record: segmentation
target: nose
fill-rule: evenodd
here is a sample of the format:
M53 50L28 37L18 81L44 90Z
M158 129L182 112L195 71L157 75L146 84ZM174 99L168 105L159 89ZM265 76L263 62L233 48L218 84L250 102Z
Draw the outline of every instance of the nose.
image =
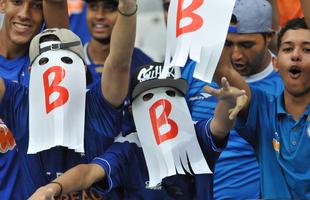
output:
M300 48L295 48L292 53L292 58L291 56L292 61L296 61L294 62L298 61L301 61L302 57L301 50Z
M237 61L241 60L242 56L242 52L240 48L236 45L234 45L231 49L232 53L231 51L231 57L233 61Z
M22 19L25 20L30 18L30 12L31 14L30 9L30 5L28 1L24 1L24 2L21 8L20 9L19 14L18 12L18 16Z
M98 11L97 9L96 15L95 15L97 19L103 19L106 15L106 11L104 7L103 6L99 6Z

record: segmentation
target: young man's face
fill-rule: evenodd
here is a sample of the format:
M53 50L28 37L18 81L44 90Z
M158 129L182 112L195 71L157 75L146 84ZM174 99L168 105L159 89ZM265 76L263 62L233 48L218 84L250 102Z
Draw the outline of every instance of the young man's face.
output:
M117 3L116 3L112 1L92 1L87 3L87 22L89 30L91 34L94 39L106 44L110 42L110 39L112 31L117 19Z
M270 38L265 39L262 34L258 33L248 34L228 33L226 40L225 45L226 50L228 50L231 60L232 64L236 71L237 71L243 76L247 76L255 74L263 70L264 69L268 53L268 46Z
M283 35L278 54L278 58L276 59L274 64L276 69L278 69L280 73L284 83L286 92L295 97L307 95L309 96L310 90L310 33L309 29L300 29L296 30L289 30Z
M33 37L39 32L43 19L42 4L42 0L2 0L0 4L1 10L5 14L4 17L2 30L4 31L7 37L7 40L16 45L28 45Z

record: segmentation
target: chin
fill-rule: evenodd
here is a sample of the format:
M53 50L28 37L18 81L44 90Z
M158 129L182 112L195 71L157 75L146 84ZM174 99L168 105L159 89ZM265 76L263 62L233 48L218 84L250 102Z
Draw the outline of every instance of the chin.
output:
M15 44L22 45L28 45L31 41L31 39L27 37L28 38L23 37L20 37L16 38L12 38L12 42L13 40Z
M292 88L288 88L286 89L288 93L295 97L302 97L308 95L309 95L310 91L310 89L301 88L295 87L290 87Z

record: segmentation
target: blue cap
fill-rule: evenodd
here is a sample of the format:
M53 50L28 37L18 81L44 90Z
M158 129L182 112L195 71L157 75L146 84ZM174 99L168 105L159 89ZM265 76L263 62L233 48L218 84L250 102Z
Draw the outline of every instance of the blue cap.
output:
M234 27L230 28L229 32L238 33L254 33L271 32L272 30L272 7L270 3L266 0L236 0L235 5L233 10L233 14L237 19L237 23L236 28Z

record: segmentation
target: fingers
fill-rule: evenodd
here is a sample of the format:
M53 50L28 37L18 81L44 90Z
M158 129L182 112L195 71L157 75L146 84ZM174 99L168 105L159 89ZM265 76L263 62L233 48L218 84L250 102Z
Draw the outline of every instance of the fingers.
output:
M237 89L233 91L232 90L232 95L236 98L240 96L242 96L246 94L246 91L245 90L241 90Z
M247 95L244 94L244 95L237 97L236 102L236 103L235 107L229 110L229 119L231 120L235 119L238 114L246 105L248 101L248 99Z
M223 88L223 90L228 91L229 91L230 85L227 79L225 78L227 77L222 77L221 80L221 84Z
M208 93L213 96L217 96L215 97L219 96L220 91L217 89L211 87L207 85L205 87L204 85L204 90Z

